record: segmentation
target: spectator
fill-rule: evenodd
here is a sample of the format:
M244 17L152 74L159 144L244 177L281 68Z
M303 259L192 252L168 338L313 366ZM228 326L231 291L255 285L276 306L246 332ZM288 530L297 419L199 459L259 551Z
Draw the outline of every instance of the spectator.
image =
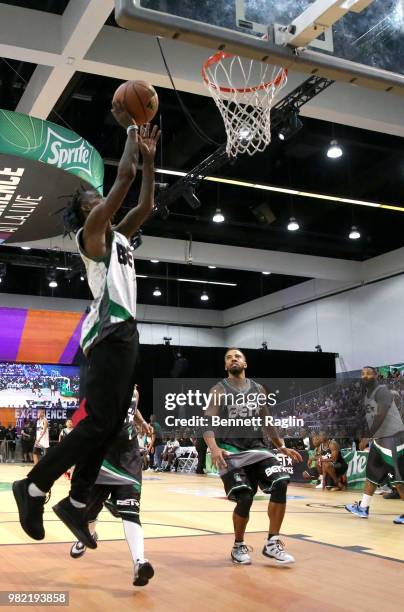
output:
M160 424L158 423L154 414L150 415L150 423L153 432L150 450L150 454L153 454L154 458L153 467L157 472L161 467L161 458L164 447L163 441L162 430Z
M23 426L21 430L21 437L23 457L23 461L26 463L30 463L33 461L32 456L32 452L34 439L33 430L32 424L27 420L29 419L24 419Z
M179 442L173 434L165 445L162 455L162 460L167 462L166 466L163 471L170 471L174 460L176 455L176 450L179 446Z
M10 461L14 463L15 459L16 438L17 436L16 428L11 425L13 424L9 423L7 428L5 432L5 438L7 443L8 449L8 457Z
M323 471L323 489L327 485L330 480L333 482L334 486L330 488L331 491L346 490L346 480L345 476L348 466L341 453L340 446L334 439L329 442L330 457L324 455L321 459L321 463Z

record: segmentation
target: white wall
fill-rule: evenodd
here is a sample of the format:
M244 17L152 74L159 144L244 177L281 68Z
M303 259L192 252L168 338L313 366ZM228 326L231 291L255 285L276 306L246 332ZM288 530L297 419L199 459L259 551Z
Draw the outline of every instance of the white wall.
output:
M324 351L339 353L341 358L337 363L337 370L357 370L365 364L377 365L397 363L404 361L404 328L403 324L404 304L404 275L351 290L338 295L298 306L278 313L261 317L253 321L231 326L226 329L226 345L242 346L246 348L259 348L265 339L269 344L269 348L291 350L305 350L312 351L317 344L321 344ZM299 302L299 294L304 300L317 297L327 290L326 284L320 287L313 280L300 285L252 302L244 306L244 317L255 316L259 312L270 312ZM241 313L239 307L225 312L225 324L230 325L232 320L239 320Z

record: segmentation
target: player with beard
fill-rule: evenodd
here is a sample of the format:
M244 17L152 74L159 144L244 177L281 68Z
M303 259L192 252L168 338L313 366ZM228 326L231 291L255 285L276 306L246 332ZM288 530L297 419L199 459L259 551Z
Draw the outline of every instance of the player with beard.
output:
M378 384L378 374L375 368L366 365L362 370L361 375L362 383L365 390L364 401L366 416L370 436L373 440L369 453L366 469L366 482L362 500L345 506L346 510L361 518L368 518L371 499L376 489L386 478L389 473L393 473L392 485L394 483L402 500L404 500L404 424L394 399L394 395L385 384ZM396 524L404 524L404 513L392 521Z
M259 486L263 492L272 494L268 505L269 527L268 537L262 552L265 556L275 560L276 564L287 565L295 562L294 557L286 552L280 539L279 534L285 513L287 485L290 479L288 469L284 467L274 452L269 449L264 441L261 426L248 431L250 437L237 437L237 432L228 431L221 437L216 438L213 428L204 432L204 438L211 452L212 462L218 469L223 482L228 499L237 503L233 515L233 521L235 540L231 553L231 558L234 564L251 564L248 546L245 544L244 537L254 496ZM268 415L268 407L257 403L257 394L269 395L263 387L245 375L247 365L245 355L237 348L229 348L225 355L225 368L228 377L217 383L211 390L212 398L207 410L206 417L217 415L223 418L239 417L254 412L263 419ZM275 427L265 426L266 432L279 453L288 456L291 465L293 460L302 461L301 455L295 450L286 448ZM237 404L233 401L237 395Z

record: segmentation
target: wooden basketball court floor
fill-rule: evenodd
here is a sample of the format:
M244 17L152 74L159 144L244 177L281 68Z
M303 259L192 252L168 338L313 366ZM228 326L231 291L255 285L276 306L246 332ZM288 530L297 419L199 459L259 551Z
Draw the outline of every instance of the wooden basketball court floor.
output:
M402 502L374 497L369 520L358 519L345 511L342 504L358 499L358 492L333 493L316 490L308 486L290 485L288 508L282 532L287 548L296 558L296 565L289 567L277 567L261 554L267 527L267 498L259 494L253 505L246 542L253 547L251 566L233 566L228 556L233 542L231 516L233 505L224 498L219 478L184 474L157 474L145 471L141 513L146 539L146 555L155 567L156 575L146 588L132 587L132 564L120 521L103 510L98 527L100 539L97 550L87 552L83 558L75 560L69 557L71 534L55 516L50 507L67 493L69 485L63 477L53 487L51 502L46 507L45 518L46 540L37 544L25 536L19 525L11 488L12 481L25 475L29 468L23 465L0 464L0 590L70 591L70 610L131 610L187 612L213 611L336 611L359 610L391 612L404 610L404 527L392 523L393 518L403 512Z

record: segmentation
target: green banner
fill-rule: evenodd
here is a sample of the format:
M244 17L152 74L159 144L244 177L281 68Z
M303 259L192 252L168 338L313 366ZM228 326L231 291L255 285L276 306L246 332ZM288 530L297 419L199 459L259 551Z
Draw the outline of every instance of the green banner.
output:
M102 189L104 170L103 160L94 147L76 133L66 128L50 122L23 114L0 109L0 153L11 155L42 162L66 171L77 176L97 189L102 193Z
M342 454L345 460L348 464L347 477L349 489L362 489L365 482L366 467L369 453L360 451L346 450L342 449Z

